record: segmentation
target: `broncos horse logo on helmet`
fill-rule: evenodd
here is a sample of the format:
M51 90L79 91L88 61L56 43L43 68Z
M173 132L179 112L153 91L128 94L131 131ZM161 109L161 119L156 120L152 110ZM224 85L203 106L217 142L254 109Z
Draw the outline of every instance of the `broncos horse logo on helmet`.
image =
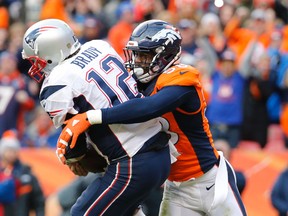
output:
M151 40L157 42L162 39L167 39L166 42L167 43L171 42L173 44L174 41L178 41L176 40L179 39L181 40L181 37L179 33L172 29L163 29L160 31L151 38Z
M149 82L155 77L167 69L179 59L181 51L181 46L182 38L179 31L172 25L164 21L160 20L149 20L138 25L133 32L124 50L126 58L126 68L133 73L136 78L139 82L145 83ZM145 63L141 62L141 65L136 62L137 57L143 55L150 56Z

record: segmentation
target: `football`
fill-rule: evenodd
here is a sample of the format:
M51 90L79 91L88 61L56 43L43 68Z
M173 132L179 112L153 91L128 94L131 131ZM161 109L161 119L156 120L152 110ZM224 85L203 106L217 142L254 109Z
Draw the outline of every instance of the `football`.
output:
M88 147L87 150L87 151L83 158L79 160L79 162L83 168L84 168L89 172L97 173L98 172L104 172L106 167L107 167L107 162L105 158L98 154L94 148L90 145L92 147Z
M84 134L84 136L80 135L77 140L75 147L72 149L68 146L66 147L66 151L65 155L66 161L67 164L75 162L79 162L83 168L85 168L87 171L95 173L99 172L103 172L107 166L107 162L105 158L98 154L98 153L93 147L91 144L86 142L86 138Z

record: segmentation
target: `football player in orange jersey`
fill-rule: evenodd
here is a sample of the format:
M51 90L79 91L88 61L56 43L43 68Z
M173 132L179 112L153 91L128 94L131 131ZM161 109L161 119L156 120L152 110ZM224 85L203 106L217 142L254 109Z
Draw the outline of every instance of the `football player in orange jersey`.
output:
M205 116L206 103L203 94L203 90L199 78L199 72L191 66L177 63L181 53L181 36L178 30L169 23L159 20L149 20L138 25L133 32L125 48L126 56L126 68L133 74L137 81L138 87L146 97L131 100L110 108L90 111L89 115L85 113L79 114L70 120L59 137L67 141L76 140L77 136L94 124L134 123L144 121L159 116L163 116L163 125L171 131L171 139L180 155L172 165L170 174L165 184L164 193L160 209L160 216L197 216L204 215L223 216L229 212L229 216L247 215L245 208L236 185L234 170L221 153L215 149L207 118Z

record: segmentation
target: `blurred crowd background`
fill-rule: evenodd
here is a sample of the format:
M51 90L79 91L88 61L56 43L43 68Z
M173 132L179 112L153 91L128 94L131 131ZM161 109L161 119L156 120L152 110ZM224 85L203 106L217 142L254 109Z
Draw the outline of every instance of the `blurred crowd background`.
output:
M47 195L31 169L26 164L21 162L21 151L29 149L49 149L53 151L60 131L54 128L48 116L39 105L38 95L40 86L26 75L31 63L23 60L21 56L23 35L27 28L36 21L49 18L58 18L68 23L76 33L81 43L94 39L106 39L125 60L123 49L128 41L131 33L138 23L151 19L162 19L175 25L183 35L181 62L195 66L200 72L208 107L206 112L215 141L225 141L232 152L241 147L254 146L256 150L261 152L267 149L279 148L279 142L283 152L288 150L288 0L149 0L132 0L128 1L112 0L0 0L0 169L0 215L7 206L12 206L11 212L15 210L15 204L20 212L30 211L28 206L36 210L36 216L44 215ZM271 200L275 209L284 215L288 216L288 188L282 186L280 190L275 189ZM15 197L1 199L1 182L12 180L15 190ZM281 193L279 196L285 199L279 201L276 192Z

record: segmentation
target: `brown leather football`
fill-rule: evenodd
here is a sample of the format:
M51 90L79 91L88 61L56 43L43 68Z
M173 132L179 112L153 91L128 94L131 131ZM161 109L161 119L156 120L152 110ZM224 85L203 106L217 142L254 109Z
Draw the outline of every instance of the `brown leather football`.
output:
M83 168L85 168L87 171L95 173L99 172L103 172L107 166L107 162L105 158L99 155L92 145L86 141L86 137L85 134L81 134L78 138L75 146L72 150L69 145L66 147L66 151L65 155L66 161L67 164L75 162L79 162Z
M87 151L85 155L79 162L83 168L85 168L87 171L95 173L104 172L106 167L107 167L107 163L106 159L97 153L95 149L91 146L90 148L87 148Z

